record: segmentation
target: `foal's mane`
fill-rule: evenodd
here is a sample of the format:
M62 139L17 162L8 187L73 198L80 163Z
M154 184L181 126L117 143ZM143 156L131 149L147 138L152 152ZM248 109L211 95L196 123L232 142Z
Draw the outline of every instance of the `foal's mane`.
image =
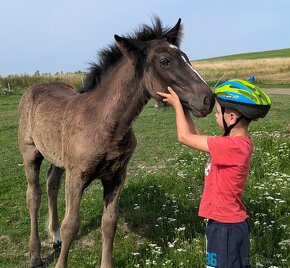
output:
M78 91L81 93L86 92L97 87L100 83L103 74L111 67L115 64L122 58L122 54L120 50L115 42L106 48L102 49L98 52L99 63L90 63L91 66L84 82L83 87ZM138 40L143 41L148 41L165 38L166 34L170 29L169 27L163 27L162 23L159 17L154 16L152 22L152 26L144 24L139 26L139 27L133 34L129 34L123 37L130 39ZM176 44L179 48L181 42L182 32L182 28L180 28L179 34L177 37Z

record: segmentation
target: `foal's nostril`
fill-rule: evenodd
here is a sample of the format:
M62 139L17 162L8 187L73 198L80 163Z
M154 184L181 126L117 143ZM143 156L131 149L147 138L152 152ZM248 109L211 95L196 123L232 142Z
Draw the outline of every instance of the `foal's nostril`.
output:
M210 105L210 101L207 95L204 99L204 104L205 106L209 106Z
M214 97L210 96L205 96L203 102L205 107L209 108L209 109L213 107L214 105L215 100Z

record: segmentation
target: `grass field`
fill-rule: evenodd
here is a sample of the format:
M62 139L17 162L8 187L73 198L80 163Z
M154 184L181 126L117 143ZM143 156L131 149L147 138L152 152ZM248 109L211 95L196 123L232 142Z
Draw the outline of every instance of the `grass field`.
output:
M203 186L203 168L208 155L199 153L180 145L176 140L176 133L174 125L174 112L171 108L158 109L154 108L154 103L150 102L133 125L138 139L138 147L129 165L128 176L120 200L120 218L115 241L114 258L115 267L204 267L205 255L205 244L204 233L205 221L197 216L197 212ZM250 216L251 234L251 261L254 267L286 267L289 263L289 201L290 167L289 163L290 139L290 127L289 123L290 111L290 96L277 96L272 96L273 104L268 117L252 124L251 134L256 148L253 155L253 163L248 182L244 200ZM21 158L17 144L17 131L18 123L17 108L21 93L10 93L0 94L0 206L1 210L0 225L0 267L25 267L29 260L28 246L30 223L25 199L26 183ZM102 210L102 189L99 181L95 181L84 194L81 207L81 215L82 223L80 232L71 249L69 267L93 267L98 266L100 254L100 225ZM47 237L46 225L47 213L47 195L45 189L45 174L49 163L44 163L41 175L41 182L43 193L39 221L43 258L48 259L49 267L54 267L55 262L51 255L52 251L50 241ZM196 121L201 131L210 135L220 134L215 125L214 115ZM62 187L60 198L60 216L64 214L64 192Z
M206 154L193 151L179 144L176 140L175 119L173 110L169 108L156 109L150 101L134 124L134 129L139 143L129 165L127 179L120 200L120 210L121 214L116 235L114 251L114 263L117 268L130 267L184 267L192 268L205 267L205 240L204 235L205 221L197 216L197 212L203 187L204 165L207 158ZM252 267L289 267L289 249L290 239L289 235L290 175L290 123L290 95L271 95L273 104L268 116L264 119L252 124L250 129L255 148L253 155L251 169L244 199L250 217L251 235L251 259ZM15 75L0 78L0 255L0 267L26 267L29 261L28 244L30 228L29 214L26 208L26 185L21 156L18 149L17 140L18 117L17 112L18 103L24 88L34 83L42 81L63 80L77 87L81 86L84 74L74 74L40 75L42 76ZM225 78L238 77L247 79L249 75L254 74L259 84L266 87L290 87L290 49L244 54L192 62L194 66L211 85L215 84L222 75L226 74ZM102 188L99 181L95 181L86 191L82 199L81 212L82 223L80 232L71 249L69 267L98 267L100 255L100 226L102 211ZM49 267L54 267L55 261L52 251L51 241L47 237L46 225L47 217L47 198L45 176L49 163L44 162L41 173L41 185L43 190L42 203L39 214L39 226L42 243L42 255ZM214 115L201 119L196 119L197 124L202 132L212 136L220 134L216 126ZM59 199L60 217L64 216L64 187L62 187Z
M250 75L254 75L256 79L257 84L264 87L286 87L290 88L290 49L284 49L278 50L232 55L204 60L193 61L192 64L208 82L210 84L214 86L219 79L223 76L224 80L238 77L247 80Z

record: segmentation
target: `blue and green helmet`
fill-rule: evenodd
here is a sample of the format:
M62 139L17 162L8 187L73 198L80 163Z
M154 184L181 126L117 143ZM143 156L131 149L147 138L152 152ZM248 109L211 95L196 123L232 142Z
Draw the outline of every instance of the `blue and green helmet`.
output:
M246 118L251 119L256 119L265 117L269 110L271 105L271 101L269 97L262 89L247 81L238 79L230 79L221 84L215 88L214 92L217 100L222 107L227 108L231 108L237 111Z

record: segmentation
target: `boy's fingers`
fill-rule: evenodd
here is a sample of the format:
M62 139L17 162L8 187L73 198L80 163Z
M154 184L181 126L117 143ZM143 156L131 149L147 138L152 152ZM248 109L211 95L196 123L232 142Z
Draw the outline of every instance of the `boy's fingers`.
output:
M161 96L166 97L169 95L171 95L163 92L156 92L157 94Z
M161 92L156 92L157 94L162 96L164 94Z
M179 98L175 91L173 89L169 87L168 89L170 93L171 96L175 98Z
M170 87L167 87L167 88L170 93L170 94L175 95L177 95L174 90Z

